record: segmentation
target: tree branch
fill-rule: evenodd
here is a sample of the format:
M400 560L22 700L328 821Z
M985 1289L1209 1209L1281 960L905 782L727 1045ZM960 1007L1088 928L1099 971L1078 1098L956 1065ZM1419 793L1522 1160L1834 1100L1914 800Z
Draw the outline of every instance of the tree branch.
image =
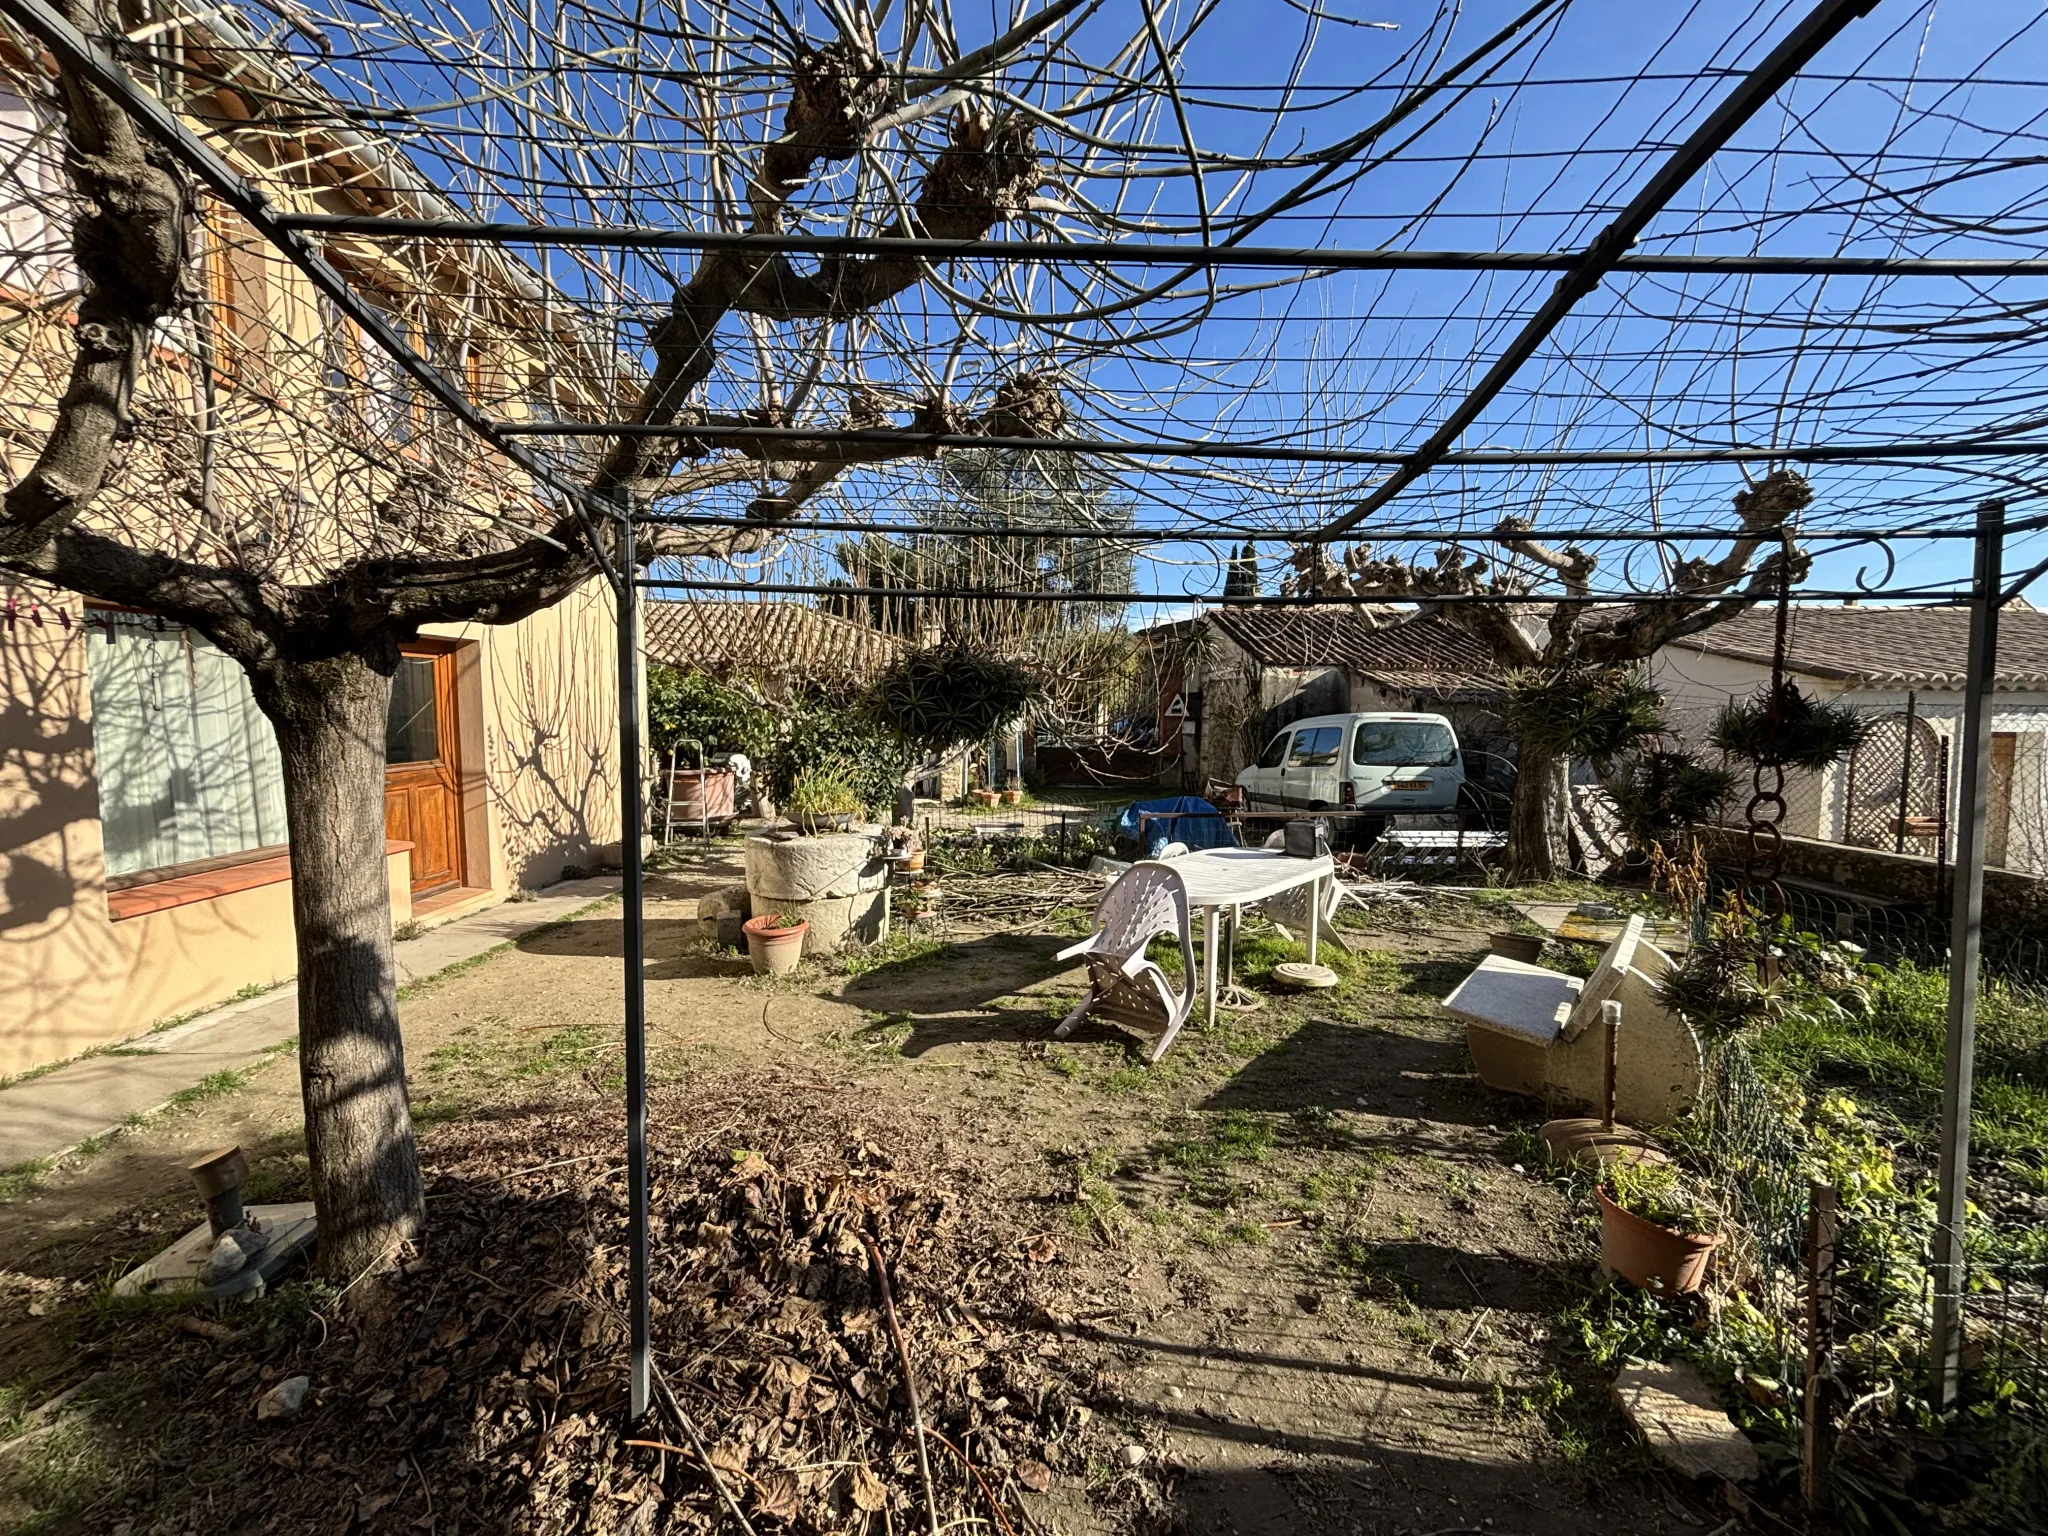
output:
M73 230L73 254L87 293L78 308L72 369L52 426L36 462L0 503L0 561L31 555L77 517L104 486L118 444L129 433L131 397L152 330L178 303L185 264L186 190L153 149L145 147L125 112L97 89L66 76L61 81L71 152L66 162L85 207ZM67 19L82 29L95 24L91 0L59 0Z

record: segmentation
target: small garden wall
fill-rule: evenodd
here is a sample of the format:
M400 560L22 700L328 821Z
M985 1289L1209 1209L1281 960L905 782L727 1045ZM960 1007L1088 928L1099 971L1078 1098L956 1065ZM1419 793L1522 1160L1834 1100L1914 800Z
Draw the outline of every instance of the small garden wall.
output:
M1932 858L1790 836L1784 838L1783 875L1788 878L1827 883L1881 900L1910 902L1931 906L1940 899L1938 884L1945 878ZM1985 922L1993 930L2037 933L2048 924L2048 879L1996 869L1985 870ZM1738 827L1706 827L1697 833L1713 866L1740 869L1748 854L1747 834Z

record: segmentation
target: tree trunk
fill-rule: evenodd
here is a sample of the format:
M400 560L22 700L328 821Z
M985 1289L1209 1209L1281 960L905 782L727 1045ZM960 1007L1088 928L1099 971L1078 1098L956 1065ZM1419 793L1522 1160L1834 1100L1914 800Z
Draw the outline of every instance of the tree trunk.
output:
M1523 744L1519 747L1517 776L1511 804L1505 861L1507 880L1518 884L1546 882L1569 874L1569 761Z
M319 1229L320 1269L327 1277L347 1280L388 1262L423 1232L423 1195L409 1105L397 1008L384 837L384 773L391 672L354 653L307 662L273 661L251 675L256 697L274 724L282 756L292 861L299 992L299 1050L307 1148Z

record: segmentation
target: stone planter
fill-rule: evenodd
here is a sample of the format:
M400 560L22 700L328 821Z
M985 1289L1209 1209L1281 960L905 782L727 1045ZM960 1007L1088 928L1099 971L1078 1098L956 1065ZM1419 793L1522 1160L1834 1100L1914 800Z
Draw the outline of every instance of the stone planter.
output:
M777 912L809 922L803 953L813 956L832 953L849 937L869 944L887 936L889 865L877 856L874 840L863 833L812 836L762 835L748 837L744 849L747 888L754 912Z
M1688 1294L1701 1288L1714 1249L1721 1237L1684 1233L1656 1224L1622 1209L1610 1199L1604 1188L1595 1188L1602 1218L1601 1231L1602 1258L1607 1267L1632 1283L1660 1295Z
M783 926L780 916L766 914L746 920L743 926L752 965L757 974L782 975L794 970L802 961L809 922L799 921L792 926Z

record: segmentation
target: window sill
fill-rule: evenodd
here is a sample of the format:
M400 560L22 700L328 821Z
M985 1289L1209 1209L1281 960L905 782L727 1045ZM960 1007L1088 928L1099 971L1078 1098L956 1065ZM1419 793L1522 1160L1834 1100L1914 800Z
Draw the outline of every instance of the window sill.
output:
M110 920L120 922L190 904L217 899L246 890L287 881L292 877L289 854L274 854L106 892ZM414 847L411 842L386 840L386 858Z

